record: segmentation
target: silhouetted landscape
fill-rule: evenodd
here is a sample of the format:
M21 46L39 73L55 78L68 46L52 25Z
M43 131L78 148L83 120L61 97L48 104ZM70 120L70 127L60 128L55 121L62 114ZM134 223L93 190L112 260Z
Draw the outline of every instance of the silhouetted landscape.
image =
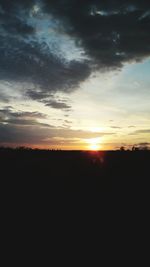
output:
M144 151L140 150L134 151L63 151L57 151L19 148L15 149L5 148L0 148L1 181L4 181L10 189L12 186L17 188L20 192L26 188L30 189L34 191L38 190L39 194L43 193L46 189L47 191L56 190L66 192L112 192L124 190L131 190L135 191L144 189L147 185L149 180L150 150Z

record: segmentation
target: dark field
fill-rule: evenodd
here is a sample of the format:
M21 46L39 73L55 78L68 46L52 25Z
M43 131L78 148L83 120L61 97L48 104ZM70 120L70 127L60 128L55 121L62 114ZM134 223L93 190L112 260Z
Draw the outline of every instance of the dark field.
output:
M16 187L20 190L29 189L40 191L49 191L54 190L68 192L113 192L123 190L141 191L145 188L149 187L150 151L109 151L105 152L103 151L99 152L71 151L56 151L36 150L16 149L18 150L0 148L0 159L1 181L8 185L10 187Z

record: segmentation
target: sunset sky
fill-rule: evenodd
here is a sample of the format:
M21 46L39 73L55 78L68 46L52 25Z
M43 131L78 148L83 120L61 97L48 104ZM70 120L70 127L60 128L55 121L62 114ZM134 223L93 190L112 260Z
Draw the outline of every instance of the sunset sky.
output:
M145 145L150 145L150 1L146 0L60 0L12 0L0 0L0 146L23 146L54 149L117 149L122 146L130 148L134 145L140 146Z

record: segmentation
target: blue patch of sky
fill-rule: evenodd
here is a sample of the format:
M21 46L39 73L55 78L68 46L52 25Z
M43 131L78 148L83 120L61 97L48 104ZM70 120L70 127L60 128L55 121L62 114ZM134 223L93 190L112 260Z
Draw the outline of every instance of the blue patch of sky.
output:
M124 72L124 73L128 79L132 79L134 78L135 80L144 82L146 85L149 81L150 83L150 74L149 76L150 70L150 58L147 59L142 62L137 63L129 64L126 65L123 70Z

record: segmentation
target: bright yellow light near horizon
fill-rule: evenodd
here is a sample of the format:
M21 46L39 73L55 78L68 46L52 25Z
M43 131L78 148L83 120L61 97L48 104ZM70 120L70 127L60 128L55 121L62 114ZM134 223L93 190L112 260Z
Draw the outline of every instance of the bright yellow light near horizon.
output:
M101 145L99 144L101 143L100 138L91 138L93 139L88 139L88 145L89 143L88 147L90 150L94 150L95 151L99 150Z
M99 145L97 144L90 144L89 146L90 150L94 150L95 151L99 150Z

